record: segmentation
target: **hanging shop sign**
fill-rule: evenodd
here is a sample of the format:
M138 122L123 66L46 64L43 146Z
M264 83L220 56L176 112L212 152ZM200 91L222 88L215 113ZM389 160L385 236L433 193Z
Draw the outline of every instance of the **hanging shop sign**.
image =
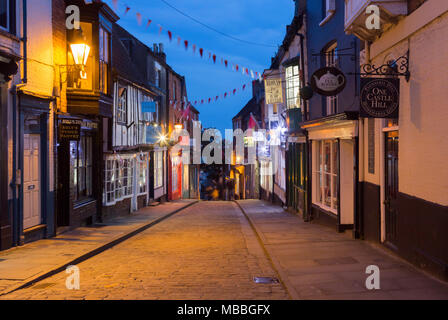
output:
M264 80L265 84L265 88L266 104L270 104L283 103L282 82L283 81L280 78L276 79L268 79Z
M334 96L338 94L343 91L346 85L346 78L343 72L338 69L334 67L325 67L318 70L312 75L311 80L311 86L314 91L319 94L325 96Z
M360 116L367 118L398 118L399 108L400 84L399 79L391 78L361 78L361 105Z

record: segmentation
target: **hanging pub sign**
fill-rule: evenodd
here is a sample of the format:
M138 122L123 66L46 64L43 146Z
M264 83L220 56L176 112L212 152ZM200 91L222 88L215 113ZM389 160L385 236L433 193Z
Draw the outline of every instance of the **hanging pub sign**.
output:
M266 104L272 104L283 103L282 82L283 81L279 78L277 79L266 79L265 82L265 90Z
M320 69L319 69L312 75L311 80L311 86L314 92L324 96L334 96L338 94L343 91L346 85L346 78L343 72L338 69L334 67L325 67Z
M361 95L360 97L361 101L360 116L367 118L398 118L399 107L400 85L399 79L391 78L361 78Z

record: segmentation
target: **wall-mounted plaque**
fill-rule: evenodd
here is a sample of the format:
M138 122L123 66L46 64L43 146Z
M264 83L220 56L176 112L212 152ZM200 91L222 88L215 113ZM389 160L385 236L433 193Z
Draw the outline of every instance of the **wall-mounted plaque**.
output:
M60 123L58 126L58 139L59 141L66 140L78 141L80 140L80 136L81 128L80 124L72 124Z

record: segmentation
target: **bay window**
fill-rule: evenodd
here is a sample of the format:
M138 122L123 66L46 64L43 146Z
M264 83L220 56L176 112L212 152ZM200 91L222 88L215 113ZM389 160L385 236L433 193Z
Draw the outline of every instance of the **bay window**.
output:
M110 33L101 26L100 25L99 32L99 88L100 92L107 94L108 93L109 77L110 50Z
M286 67L286 87L287 109L300 108L300 80L299 67L300 66L296 65Z
M134 181L136 166L136 162L135 155L130 154L128 155L116 155L108 156L105 161L105 172L104 179L105 177L103 200L104 205L113 205L117 202L130 197L134 196Z
M315 186L314 203L333 213L337 214L339 206L338 196L339 194L339 144L337 140L323 140L321 141L315 141L315 156L314 177L315 181L313 181Z

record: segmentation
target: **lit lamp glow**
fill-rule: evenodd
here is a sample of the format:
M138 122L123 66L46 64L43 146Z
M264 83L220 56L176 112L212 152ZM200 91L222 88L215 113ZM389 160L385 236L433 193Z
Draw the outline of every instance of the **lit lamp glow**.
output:
M75 31L75 33L73 36L73 40L71 44L70 42L70 47L74 61L75 65L80 69L80 75L82 79L87 79L87 74L84 69L85 65L86 66L89 55L91 48L86 42L84 37L83 37L81 29Z
M175 124L174 127L176 130L182 130L183 129L183 125L181 124Z

